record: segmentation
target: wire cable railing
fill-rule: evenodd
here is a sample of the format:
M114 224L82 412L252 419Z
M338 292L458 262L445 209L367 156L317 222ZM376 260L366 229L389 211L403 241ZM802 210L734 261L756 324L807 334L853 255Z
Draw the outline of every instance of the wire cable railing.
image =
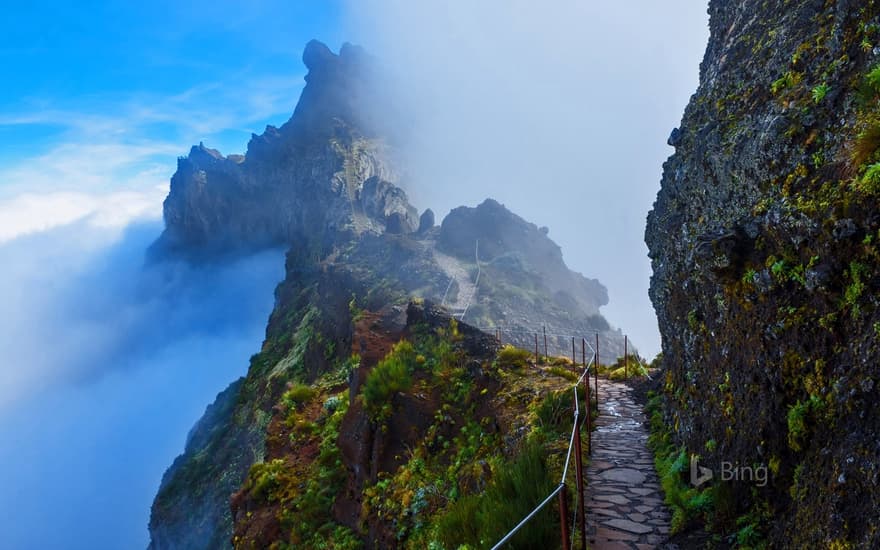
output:
M573 424L560 482L553 491L492 547L492 550L498 550L511 540L519 530L527 524L557 496L560 503L561 537L563 550L570 550L574 545L574 535L577 531L578 524L577 520L580 515L580 530L583 548L586 548L586 529L583 491L584 485L580 431L581 426L578 387L584 382L586 389L585 395L588 411L587 418L589 419L590 396L589 377L591 370L595 370L597 362L597 352L591 347L593 354L588 364L584 353L584 366L582 373L572 387L574 401ZM567 481L573 455L575 459L575 470L578 494L577 502L574 508L572 521L568 524L567 511ZM585 353L586 339L582 339L582 346ZM587 433L592 429L588 420Z

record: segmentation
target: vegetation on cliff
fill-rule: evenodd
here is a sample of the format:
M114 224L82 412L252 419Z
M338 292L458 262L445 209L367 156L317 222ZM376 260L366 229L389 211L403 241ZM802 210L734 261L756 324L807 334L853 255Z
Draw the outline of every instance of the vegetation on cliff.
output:
M365 311L356 325L355 342L379 331L381 338L372 337L364 360L354 354L347 363L354 383L340 383L335 371L320 377L310 386L292 384L281 396L268 427L266 459L253 465L233 503L235 547L381 548L481 548L500 538L554 488L566 442L563 432L571 430L570 378L527 364L517 349L498 348L492 339L427 306L411 304L406 325L385 333L380 314ZM550 508L544 518L517 535L515 546L553 545L557 532ZM365 440L366 454L351 450Z

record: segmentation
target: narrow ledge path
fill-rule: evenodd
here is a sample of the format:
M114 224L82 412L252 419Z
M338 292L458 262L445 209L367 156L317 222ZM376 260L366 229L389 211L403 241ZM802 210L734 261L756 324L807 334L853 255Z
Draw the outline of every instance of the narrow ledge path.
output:
M587 514L588 544L593 550L645 550L661 547L669 536L670 513L664 502L662 490L653 462L653 456L647 447L648 434L642 409L632 398L630 388L624 384L600 379L599 390L599 402L600 412L593 435L591 461L586 473L585 506Z

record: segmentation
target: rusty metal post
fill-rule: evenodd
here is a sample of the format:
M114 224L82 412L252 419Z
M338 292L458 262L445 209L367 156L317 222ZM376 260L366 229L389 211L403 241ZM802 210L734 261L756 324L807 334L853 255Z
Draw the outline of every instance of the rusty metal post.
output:
M573 337L571 338L572 348L572 364L576 371L577 362L576 364L575 342L575 338Z
M539 355L538 342L538 338L536 332L535 334L535 361L537 366L540 362Z
M561 544L562 550L570 550L570 532L567 518L569 512L567 502L567 488L563 486L559 494L560 522L562 545Z
M597 331L596 336L595 361L596 370L594 370L594 378L596 394L597 406L598 409L599 398L598 383L598 367L600 362L599 359L599 335Z
M577 485L581 533L582 548L586 549L586 533L584 499L584 484L582 460L582 451L580 426L576 426L575 435L576 477ZM577 424L581 423L580 417Z
M591 439L591 427L592 421L590 379L589 372L584 376L586 405L586 423L588 442L588 451L590 454L592 450ZM585 356L585 338L582 338L582 355L585 365L587 364Z
M624 362L625 380L628 379L628 362L627 358L628 354L627 347L628 342L628 338L625 334L624 351Z
M543 335L544 351L545 358L548 354L547 338L546 331L546 326L542 326Z

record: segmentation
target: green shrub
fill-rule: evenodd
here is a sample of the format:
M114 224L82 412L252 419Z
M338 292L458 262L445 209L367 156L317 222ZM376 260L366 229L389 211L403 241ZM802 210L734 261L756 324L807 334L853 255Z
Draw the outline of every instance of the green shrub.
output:
M525 367L532 354L528 351L508 344L503 347L498 354L498 359L501 364L519 367Z
M573 414L573 393L569 390L561 390L563 391L552 392L545 398L541 401L536 410L536 414L540 425L544 430L551 431L564 431L566 424L570 425Z
M255 500L263 500L270 502L275 499L275 491L281 486L281 478L285 470L285 462L281 459L275 459L269 462L265 462L257 463L252 465L249 473L249 481L252 485L252 495Z
M646 368L641 362L630 360L625 370L622 364L616 369L610 371L608 375L611 380L622 380L628 378L636 378L648 376L648 372Z
M402 340L392 348L392 351L373 368L365 380L363 391L363 400L368 412L374 420L380 420L390 415L390 400L397 393L409 389L412 384L412 374L416 364L416 354L412 344L407 341Z
M579 372L575 372L562 367L557 366L553 366L546 370L552 374L564 378L572 382L574 382L578 380L580 376Z
M877 65L870 70L865 77L865 82L870 89L874 92L875 96L880 94L880 65Z
M282 403L289 409L293 408L306 403L315 397L316 393L317 393L315 389L308 385L300 383L295 383L282 395Z
M859 182L858 188L866 193L873 194L880 192L880 163L874 163L867 167Z
M546 450L538 442L529 442L516 459L497 469L485 492L462 498L449 506L437 522L437 536L445 548L457 549L465 545L469 548L489 548L499 540L555 489L556 481L552 479L545 460ZM513 549L554 547L558 542L558 519L551 506L546 506L542 511L521 529L505 548Z

